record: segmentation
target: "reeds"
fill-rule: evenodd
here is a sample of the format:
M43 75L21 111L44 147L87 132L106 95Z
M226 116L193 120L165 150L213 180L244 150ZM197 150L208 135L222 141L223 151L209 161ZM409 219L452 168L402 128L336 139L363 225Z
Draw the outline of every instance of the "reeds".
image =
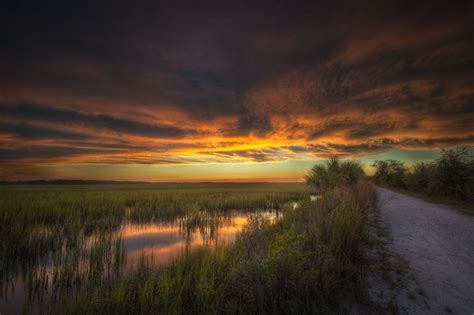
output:
M119 275L126 255L123 243L114 233L125 221L143 223L164 220L173 220L179 217L186 217L182 227L189 230L197 228L211 231L216 228L218 214L237 209L254 210L281 205L287 202L299 199L306 195L305 187L301 184L232 184L113 185L83 186L2 186L0 192L0 222L2 226L0 230L0 298L4 298L12 287L13 281L21 274L25 279L27 290L25 301L30 304L40 301L43 297L43 292L50 288L57 296L52 300L60 300L69 293L76 291L86 283L98 285Z
M300 186L244 186L192 189L188 188L157 191L146 189L125 190L96 188L91 190L63 188L66 193L56 193L43 188L30 192L31 205L25 200L19 202L7 201L15 208L21 219L6 232L2 231L2 250L15 254L15 261L25 263L35 272L30 274L25 310L30 311L39 308L44 312L122 314L127 313L322 313L343 311L344 305L364 298L366 265L365 252L367 237L367 214L376 198L371 184L362 180L328 189L318 201L310 201L308 192ZM249 223L233 244L189 251L168 265L153 267L149 257L144 256L131 272L123 275L119 270L125 254L120 237L112 237L114 230L127 219L137 222L179 217L184 212L189 216L180 222L181 229L203 229L211 232L220 221L213 214L234 209L259 209L300 199L298 208L284 207L285 215L274 222L256 212L249 217ZM2 258L0 263L13 269L2 269L3 276L9 277L16 272L14 262ZM48 286L55 288L52 298L42 302L41 290ZM49 250L46 258L28 244ZM13 240L14 234L19 237L19 243L4 243L6 239ZM54 269L44 268L52 258ZM24 238L19 236L18 231L27 232ZM11 192L12 196L18 196L16 191Z
M212 250L205 248L190 252L184 257L167 266L155 269L144 264L127 277L102 285L89 287L81 292L74 302L69 301L60 307L72 313L234 313L323 313L339 311L343 308L342 300L346 298L346 306L350 301L363 299L365 290L365 248L367 237L367 214L375 198L373 187L367 182L359 182L351 186L337 187L315 202L305 201L296 210L288 210L283 218L272 224L266 218L256 215L251 218L250 223L233 245Z

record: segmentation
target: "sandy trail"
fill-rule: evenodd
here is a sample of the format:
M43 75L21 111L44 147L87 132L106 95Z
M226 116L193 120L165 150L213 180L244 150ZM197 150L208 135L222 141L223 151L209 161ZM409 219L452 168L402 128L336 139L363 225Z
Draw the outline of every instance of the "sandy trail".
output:
M433 204L423 200L382 188L377 188L380 206L380 217L383 224L388 226L391 239L389 249L406 259L413 270L417 281L427 295L425 299L427 303L422 306L416 305L416 301L404 301L412 305L401 305L400 307L410 313L445 314L451 312L457 314L474 314L474 217L464 215L445 205Z

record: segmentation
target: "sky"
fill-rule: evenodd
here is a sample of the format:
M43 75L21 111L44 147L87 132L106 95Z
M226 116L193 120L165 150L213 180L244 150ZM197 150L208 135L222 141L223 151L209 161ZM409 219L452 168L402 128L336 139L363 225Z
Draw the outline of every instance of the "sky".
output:
M55 179L90 179L168 181L300 181L310 167L332 155L345 159L359 159L369 172L373 160L393 158L410 163L436 158L441 148L474 145L474 10L473 1L177 1L54 2L48 1L16 1L4 6L1 13L2 45L0 54L0 180Z

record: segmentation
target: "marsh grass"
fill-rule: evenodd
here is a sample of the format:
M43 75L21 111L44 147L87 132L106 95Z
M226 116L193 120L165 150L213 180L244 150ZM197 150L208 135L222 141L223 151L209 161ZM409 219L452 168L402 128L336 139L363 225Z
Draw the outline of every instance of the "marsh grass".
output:
M367 239L367 213L374 203L374 189L360 177L357 182L350 182L325 189L325 195L316 201L309 201L309 191L300 184L237 184L214 186L152 189L147 185L135 187L93 187L5 188L1 192L7 204L1 206L1 218L8 229L2 231L2 253L11 253L0 260L2 279L12 279L20 273L26 278L25 312L98 313L267 313L323 313L344 311L344 307L366 299L365 280L366 267L365 250ZM204 247L189 251L169 264L156 267L152 257L144 255L126 274L122 268L126 255L122 238L114 233L126 222L145 223L178 218L178 224L184 233L191 233L196 229L211 236L219 225L226 221L226 213L234 209L245 209L249 211L248 224L233 243L222 246ZM274 221L254 210L273 208L284 212L283 216ZM291 205L294 200L301 200L295 209Z
M14 283L18 277L24 278L26 311L46 298L55 303L66 298L86 285L97 286L120 276L126 256L123 241L115 232L126 223L146 223L178 220L183 231L190 233L197 229L211 238L227 213L237 208L252 211L276 207L290 201L297 200L306 195L306 190L302 184L237 184L233 184L134 185L60 186L1 186L0 191L0 222L3 226L0 230L0 298L8 298L14 290Z
M352 186L337 187L316 202L303 201L297 209L286 211L284 216L273 224L267 218L257 215L251 217L248 225L231 246L213 248L204 248L190 252L184 257L164 267L154 268L144 263L128 276L98 285L92 284L82 290L75 300L66 300L59 307L69 313L217 313L323 313L342 310L343 306L366 298L365 281L366 264L365 251L367 240L367 213L375 200L374 190L370 184L360 181Z

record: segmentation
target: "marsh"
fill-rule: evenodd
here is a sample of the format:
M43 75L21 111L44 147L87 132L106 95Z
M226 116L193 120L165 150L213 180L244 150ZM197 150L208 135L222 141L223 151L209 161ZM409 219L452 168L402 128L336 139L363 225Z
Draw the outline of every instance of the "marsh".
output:
M1 192L4 202L2 208L3 231L1 241L1 307L3 311L16 313L62 298L68 294L76 294L86 284L107 281L125 276L140 267L145 261L149 267L157 267L171 262L201 247L213 248L230 245L252 216L260 216L272 222L282 215L281 209L304 196L306 188L301 184L199 184L178 186L171 185L85 186L3 187ZM16 223L9 222L13 215Z

